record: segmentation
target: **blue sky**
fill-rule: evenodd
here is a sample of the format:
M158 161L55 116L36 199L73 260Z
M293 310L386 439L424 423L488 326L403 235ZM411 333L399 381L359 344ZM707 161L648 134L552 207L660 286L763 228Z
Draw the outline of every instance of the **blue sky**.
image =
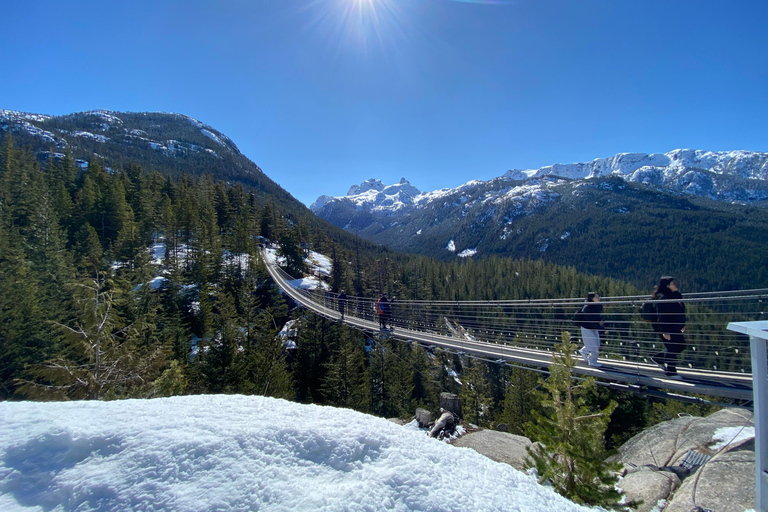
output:
M92 109L178 112L201 120L232 138L241 151L291 194L308 205L321 194L344 195L351 184L373 177L391 184L404 177L421 190L455 187L472 179L488 180L512 168L527 169L558 163L582 162L623 152L666 152L677 148L768 151L768 29L768 2L761 0L570 0L242 0L230 1L164 0L122 2L88 1L4 0L0 6L3 29L0 33L0 108L56 115Z

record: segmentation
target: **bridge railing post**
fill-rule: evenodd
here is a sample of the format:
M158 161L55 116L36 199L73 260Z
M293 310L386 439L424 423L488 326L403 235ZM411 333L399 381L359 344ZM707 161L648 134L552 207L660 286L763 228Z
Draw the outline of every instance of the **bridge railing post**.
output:
M727 329L736 332L749 335L751 348L753 384L753 398L755 422L755 464L756 486L756 512L768 512L768 347L768 321L755 321L753 322L732 322L728 324Z

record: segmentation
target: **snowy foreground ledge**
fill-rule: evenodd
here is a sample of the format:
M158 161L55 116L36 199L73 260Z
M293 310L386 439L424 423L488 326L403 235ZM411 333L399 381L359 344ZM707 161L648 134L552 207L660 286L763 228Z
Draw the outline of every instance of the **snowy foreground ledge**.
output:
M386 420L348 410L295 403L263 397L232 395L205 395L146 400L47 403L31 402L0 402L0 511L88 511L92 510L243 511L515 511L537 512L589 510L566 500L510 466L492 461L467 448L457 448L430 438L413 426L400 427Z

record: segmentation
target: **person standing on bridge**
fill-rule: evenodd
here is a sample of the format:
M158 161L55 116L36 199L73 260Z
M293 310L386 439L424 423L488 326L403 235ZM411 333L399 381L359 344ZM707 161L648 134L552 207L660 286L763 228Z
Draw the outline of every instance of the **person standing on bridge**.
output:
M586 302L575 316L575 320L581 329L582 338L584 345L579 352L590 367L598 367L602 366L598 361L600 345L600 331L603 330L604 324L601 314L603 310L603 306L600 302L600 296L595 292L590 292L586 298Z
M652 300L661 300L666 301L656 303L657 316L656 321L652 322L653 329L659 336L666 349L650 358L664 370L667 377L673 379L679 380L683 378L677 374L677 363L678 355L685 349L685 341L683 335L685 331L686 311L677 283L672 276L664 276L660 280L652 296Z
M378 315L379 323L381 329L386 329L386 325L388 310L388 300L386 294L382 294L376 303L376 311Z
M342 288L337 298L338 302L338 308L342 321L344 320L345 312L347 304L347 296Z

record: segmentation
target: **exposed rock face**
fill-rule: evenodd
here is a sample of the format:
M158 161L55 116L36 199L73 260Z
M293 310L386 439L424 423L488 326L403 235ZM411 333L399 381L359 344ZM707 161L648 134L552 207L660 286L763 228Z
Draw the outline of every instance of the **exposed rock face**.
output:
M688 512L698 507L712 510L742 512L755 506L755 462L754 439L736 442L718 449L713 440L718 429L733 427L745 427L754 425L753 413L743 409L723 409L705 418L693 417L684 417L660 423L632 438L619 449L619 454L613 458L631 468L619 484L628 500L642 500L646 502L638 508L638 512L647 512L656 507L659 500L667 500L666 506L657 508L665 512ZM679 465L690 449L713 457L703 465L689 473ZM658 470L666 467L666 471Z
M417 408L415 414L415 418L418 423L419 428L427 428L431 421L431 415L430 411L428 411L422 408Z
M692 475L684 480L664 512L688 512L697 507L714 510L718 512L741 512L755 508L755 455L753 439L736 448L719 453Z
M619 486L624 492L628 499L642 501L643 503L635 510L638 512L650 512L653 508L657 506L660 500L665 500L680 487L681 481L675 473L660 470L655 466L642 466L626 474L620 482Z
M727 427L734 427L754 424L752 413L746 410L733 408L718 411L705 418L695 417L683 417L657 424L631 439L619 448L619 454L613 459L623 463L629 463L636 466L651 465L661 467L679 465L688 450L697 449L710 455L712 454L708 447L711 443L717 429Z
M453 444L455 446L468 447L495 461L509 464L519 470L524 470L524 461L528 456L526 448L532 446L531 442L528 438L504 432L489 430L478 430L480 431L465 435L457 439Z
M733 432L725 436L725 442L716 442L720 428L736 432L754 426L754 416L749 410L732 408L719 411L705 418L687 416L660 423L634 437L622 446L612 460L623 463L626 471L618 486L624 491L627 501L643 501L636 511L689 512L698 508L723 512L741 512L755 508L755 460L754 437L737 437ZM472 448L495 461L509 464L523 471L527 455L526 447L533 446L529 438L492 430L480 430L464 435L452 443L456 446ZM681 465L689 449L712 457L702 465L689 470Z

